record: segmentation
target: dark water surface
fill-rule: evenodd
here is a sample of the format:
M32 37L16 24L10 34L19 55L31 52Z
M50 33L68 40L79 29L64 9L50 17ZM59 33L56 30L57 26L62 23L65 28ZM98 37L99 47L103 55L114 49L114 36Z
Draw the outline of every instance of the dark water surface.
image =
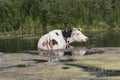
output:
M73 43L70 45L75 46L82 46L90 48L93 47L120 47L120 31L103 31L99 32L84 32L85 35L89 37L89 41L85 43ZM37 44L38 40L40 37L41 36L36 36L20 37L18 36L14 37L8 36L10 37L2 37L1 35L0 40L0 52L16 52L26 50L37 50Z
M0 40L0 52L16 52L26 50L36 50L37 48L37 44L39 37L35 37L34 39L34 36L28 37L17 37L17 36L13 38L9 37L5 38L1 37Z

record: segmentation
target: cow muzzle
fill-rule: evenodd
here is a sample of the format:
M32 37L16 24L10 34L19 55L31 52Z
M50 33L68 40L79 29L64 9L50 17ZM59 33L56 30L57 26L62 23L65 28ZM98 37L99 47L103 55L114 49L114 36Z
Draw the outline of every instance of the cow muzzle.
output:
M84 42L88 41L88 37L87 37L82 41Z

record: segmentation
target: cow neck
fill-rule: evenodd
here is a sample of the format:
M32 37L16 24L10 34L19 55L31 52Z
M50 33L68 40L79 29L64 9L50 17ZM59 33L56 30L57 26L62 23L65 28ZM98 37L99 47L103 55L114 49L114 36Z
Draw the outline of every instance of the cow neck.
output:
M72 35L72 30L62 30L62 34L64 39L66 43L70 43L73 42Z

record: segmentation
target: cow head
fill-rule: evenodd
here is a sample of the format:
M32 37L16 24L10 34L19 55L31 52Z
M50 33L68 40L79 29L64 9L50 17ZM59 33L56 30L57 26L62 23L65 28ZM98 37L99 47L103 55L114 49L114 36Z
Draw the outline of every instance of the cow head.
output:
M73 40L79 42L86 42L88 39L88 37L84 35L81 31L81 28L73 28L72 35Z

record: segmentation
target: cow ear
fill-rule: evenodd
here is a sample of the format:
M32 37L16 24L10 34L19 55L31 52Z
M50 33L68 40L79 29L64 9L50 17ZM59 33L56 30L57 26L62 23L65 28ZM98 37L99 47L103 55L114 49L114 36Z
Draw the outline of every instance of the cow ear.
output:
M77 28L73 28L73 31L77 30Z
M83 29L79 28L77 29L80 31Z

